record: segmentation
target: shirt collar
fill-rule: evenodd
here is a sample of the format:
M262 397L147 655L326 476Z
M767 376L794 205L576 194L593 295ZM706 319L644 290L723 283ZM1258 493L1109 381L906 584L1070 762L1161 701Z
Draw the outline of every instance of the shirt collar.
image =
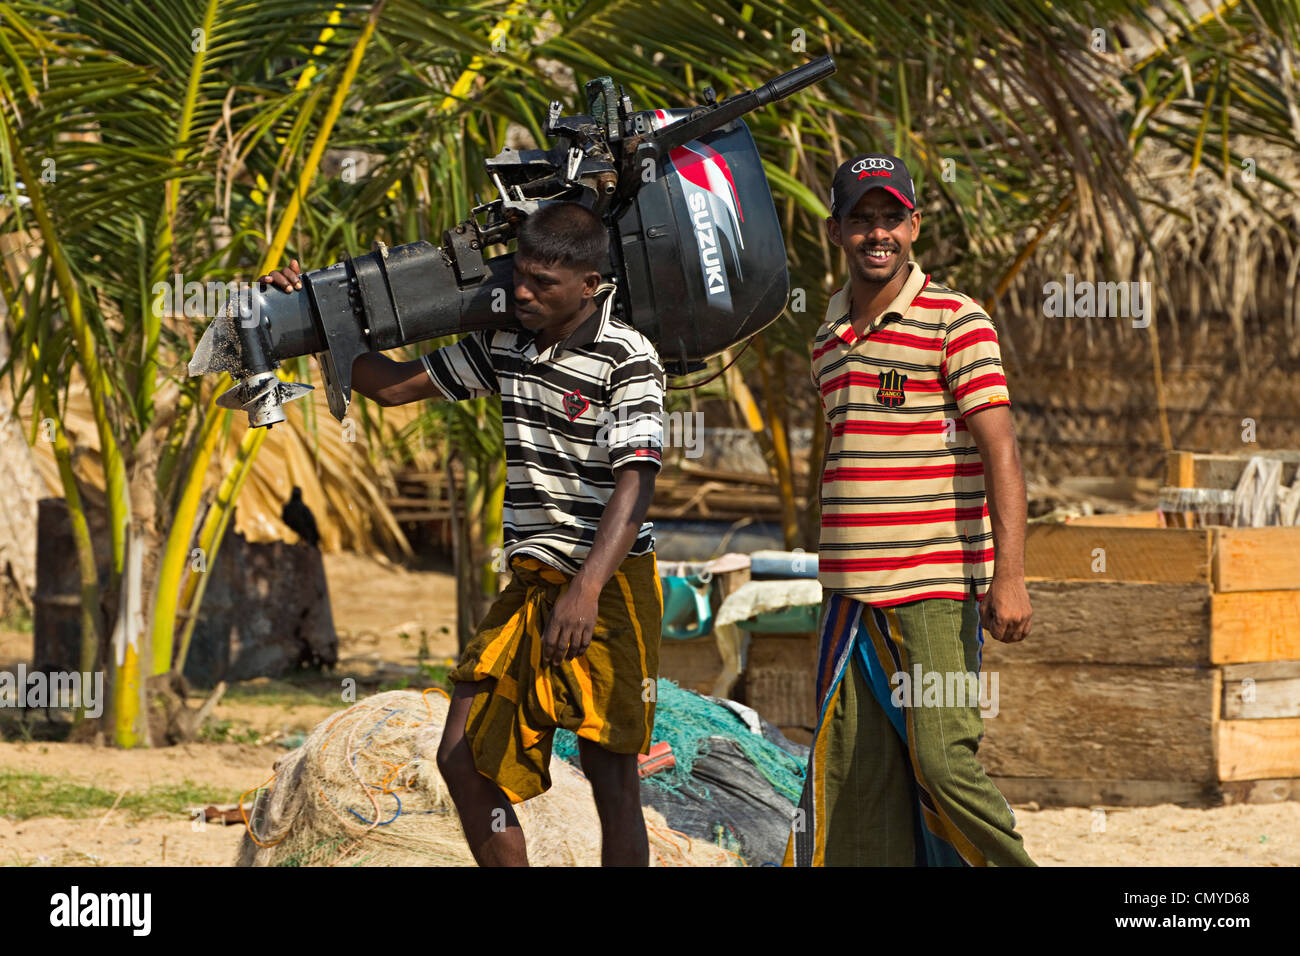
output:
M892 316L901 317L912 302L928 283L928 276L915 261L909 261L909 273L900 291L884 310L873 321L868 331L876 329ZM835 293L832 302L838 301L838 306L832 313L839 312L840 317L831 330L846 344L854 344L858 339L851 322L852 306L850 282L846 282L842 288Z
M604 335L614 300L612 282L598 286L597 295L608 291L604 302L594 310L592 315L564 341L559 346L565 350L576 349L588 346L597 341Z
M604 335L610 316L614 299L613 291L615 287L613 283L603 283L597 288L596 296L607 293L604 303L596 308L590 316L564 340L557 343L549 349L551 358L556 358L565 351L576 349L588 346L597 341ZM535 360L540 357L535 345L536 333L525 330L519 332L516 344L516 350L526 355L531 351L531 357Z

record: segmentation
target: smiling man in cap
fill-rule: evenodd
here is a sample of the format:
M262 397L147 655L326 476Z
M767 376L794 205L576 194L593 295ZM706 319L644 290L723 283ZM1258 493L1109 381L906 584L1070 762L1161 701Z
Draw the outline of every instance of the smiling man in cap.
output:
M1000 642L1024 640L1032 614L1022 572L1027 499L994 325L975 301L934 282L910 256L921 226L913 182L901 158L869 153L844 162L833 179L828 236L848 256L849 281L833 295L813 347L812 365L828 428L823 469L819 574L824 592L817 686L818 720L806 783L785 861L792 865L1031 865L1006 802L975 756L983 731L978 690L983 625Z

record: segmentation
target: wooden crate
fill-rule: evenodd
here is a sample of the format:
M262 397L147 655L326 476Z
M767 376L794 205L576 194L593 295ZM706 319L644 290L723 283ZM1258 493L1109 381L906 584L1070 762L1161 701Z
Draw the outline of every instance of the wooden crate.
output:
M1013 646L986 639L982 668L999 672L999 714L988 718L979 757L1009 799L1059 805L1300 799L1300 528L1155 528L1124 520L1109 528L1099 523L1031 526L1026 545L1028 586L1034 610L1033 632L1026 642Z

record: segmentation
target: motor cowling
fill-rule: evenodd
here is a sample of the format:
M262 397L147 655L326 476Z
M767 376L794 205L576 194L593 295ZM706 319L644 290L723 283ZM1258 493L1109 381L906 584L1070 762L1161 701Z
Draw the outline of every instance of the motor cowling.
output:
M785 244L774 204L755 142L742 119L671 150L655 168L653 181L641 187L631 208L616 222L617 240L613 247L622 315L657 346L666 368L680 372L743 341L775 320L783 311L789 292ZM687 110L654 111L652 122L660 127L689 114Z

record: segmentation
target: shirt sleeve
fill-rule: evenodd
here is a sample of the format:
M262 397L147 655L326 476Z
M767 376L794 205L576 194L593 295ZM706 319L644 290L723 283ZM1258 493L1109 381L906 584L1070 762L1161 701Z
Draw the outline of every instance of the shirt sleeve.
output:
M490 357L490 337L493 333L487 329L468 333L452 344L422 356L424 367L432 382L447 399L457 401L494 394L500 391L499 382Z
M943 367L944 378L963 418L980 408L998 404L1009 404L1008 390L1001 360L997 334L990 318L980 311L972 311L953 320L945 332Z
M633 462L652 462L658 467L662 465L664 384L664 372L661 364L654 352L639 352L631 355L611 371L609 383L610 392L608 436L610 466L614 469Z
M825 422L830 425L830 418L825 399L817 373L815 359L810 366L810 380L814 389L817 393Z

